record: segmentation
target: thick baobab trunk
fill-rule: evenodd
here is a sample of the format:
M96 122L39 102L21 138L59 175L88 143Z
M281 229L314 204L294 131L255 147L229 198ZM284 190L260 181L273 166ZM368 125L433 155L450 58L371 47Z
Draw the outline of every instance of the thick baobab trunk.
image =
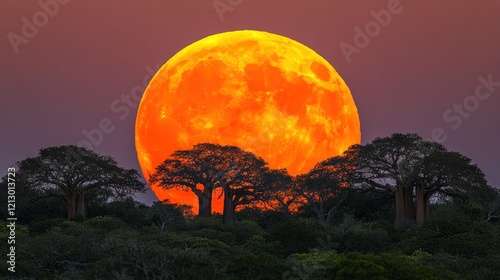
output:
M421 225L425 222L426 218L425 209L425 198L424 188L420 186L418 186L416 190L416 200L417 204L416 215L416 219L418 224Z
M397 188L395 192L395 202L396 210L395 219L395 223L396 225L400 225L404 223L405 211L405 202L404 189L402 188Z
M413 192L413 189L410 187L398 187L395 192L396 208L395 225L402 225L406 223L414 220Z
M75 195L73 194L68 194L65 198L67 206L68 212L68 214L67 219L69 220L74 219L75 215L76 203Z
M404 188L405 204L405 220L408 221L414 221L415 217L414 213L413 194L413 187L406 187Z
M204 187L204 190L202 191L198 189L194 192L198 198L199 207L198 210L198 217L211 217L212 211L211 205L212 201L212 188Z
M86 214L84 200L84 193L80 193L78 196L77 202L76 205L76 212L75 214L77 217L85 219L86 218Z
M430 197L431 197L433 193L429 191L424 191L426 190L422 187L417 187L417 221L419 225L421 225L426 221L429 219L429 215L430 211L429 212L430 202Z
M210 194L204 195L202 195L198 197L199 205L199 210L198 217L211 217L212 212L211 207L211 203L212 197L211 192Z
M224 191L224 198L223 219L223 223L226 224L234 222L236 220L235 213L235 209L233 201L233 196L229 188L225 188Z
M413 189L408 187L401 187L396 189L394 196L396 200L396 217L394 221L395 225L402 225L415 219L414 215L413 204Z

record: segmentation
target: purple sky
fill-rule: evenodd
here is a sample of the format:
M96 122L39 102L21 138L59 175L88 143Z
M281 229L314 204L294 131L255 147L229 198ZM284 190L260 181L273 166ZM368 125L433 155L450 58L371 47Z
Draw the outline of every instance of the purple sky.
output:
M112 132L104 134L101 143L92 146L96 152L113 156L122 166L139 169L134 146L135 99L122 99L149 78L148 69L155 69L188 44L214 33L242 29L262 30L290 37L312 48L332 64L349 85L360 114L363 143L397 132L415 132L427 139L432 139L432 132L439 127L446 135L445 146L469 157L485 172L491 185L500 186L500 147L498 143L500 116L500 86L493 84L500 82L500 1L442 1L380 0L374 1L322 0L307 1L285 0L220 0L96 1L45 0L24 2L0 1L1 34L0 53L0 118L2 130L0 141L0 175L5 174L8 166L27 157L35 155L40 148L66 144L76 144L86 139L82 131L97 129L102 119L109 118L114 128ZM223 5L235 4L229 10L217 13L213 2ZM131 110L128 114L110 109L115 101L115 106L126 106ZM370 36L364 42L356 32L366 27ZM151 192L139 198L148 203L155 199ZM492 85L482 87L480 77L494 81ZM385 26L374 22L374 14L379 14ZM349 55L340 48L342 44L354 52ZM46 14L43 3L49 3Z

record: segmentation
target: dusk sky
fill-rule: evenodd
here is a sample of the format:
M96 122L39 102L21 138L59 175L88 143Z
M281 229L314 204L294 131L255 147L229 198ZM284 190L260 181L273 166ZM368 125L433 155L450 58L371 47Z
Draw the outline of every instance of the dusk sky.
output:
M0 141L0 176L6 174L8 167L25 158L36 155L40 148L90 141L84 133L97 129L104 118L112 122L113 131L103 134L102 141L90 144L96 153L113 156L121 166L139 169L134 143L134 129L139 88L148 82L154 72L179 50L204 37L221 32L245 29L261 30L289 37L313 49L332 64L349 86L359 111L363 144L399 131L417 133L424 138L442 142L447 148L470 157L485 173L490 185L500 188L500 147L498 143L500 118L500 1L447 1L375 0L370 1L324 0L303 1L289 0L223 0L89 1L45 0L24 2L1 0L0 5L0 94L0 118L2 130ZM150 204L155 198L153 192L139 196L140 200ZM117 112L116 107L128 108Z

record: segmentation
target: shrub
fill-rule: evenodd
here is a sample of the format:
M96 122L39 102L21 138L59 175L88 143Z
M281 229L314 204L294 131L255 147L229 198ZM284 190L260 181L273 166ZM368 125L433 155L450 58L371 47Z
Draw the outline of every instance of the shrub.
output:
M107 232L121 228L126 227L126 224L124 223L118 218L107 216L97 216L86 221L85 224L90 226L94 228L103 230Z
M397 253L384 253L380 255L368 254L363 254L356 252L351 252L341 256L339 260L327 267L325 271L325 279L370 279L419 280L424 279L428 280L437 279L455 279L455 274L447 270L441 268L437 269L430 265L426 265L417 259Z
M281 279L282 275L288 268L288 267L285 261L275 256L264 253L255 254L243 252L232 257L227 266L227 279L234 279L243 280L247 279L251 280L258 279Z
M325 229L321 223L315 219L298 218L298 219L286 221L275 225L265 237L270 242L276 241L280 242L284 249L282 253L285 256L295 253L301 253L306 252L313 248L319 248L320 244L319 240L325 237L326 233Z

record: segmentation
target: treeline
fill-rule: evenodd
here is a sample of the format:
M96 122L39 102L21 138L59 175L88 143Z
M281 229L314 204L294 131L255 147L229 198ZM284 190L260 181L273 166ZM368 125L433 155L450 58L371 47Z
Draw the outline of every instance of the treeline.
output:
M147 188L136 171L120 168L112 158L98 155L81 147L67 146L42 149L38 155L18 162L16 180L16 215L18 219L16 231L16 274L9 272L5 261L0 267L0 274L6 279L21 279L26 276L35 279L500 279L500 193L486 183L483 173L468 158L412 134L395 134L389 137L379 138L368 144L353 146L341 156L328 159L320 163L307 174L292 177L284 170L273 170L261 159L236 147L201 143L190 150L178 151L162 164L151 178L166 188L180 188L195 192L189 185L204 185L203 191L197 194L201 201L207 200L218 187L228 196L222 216L206 209L209 205L200 202L200 215L194 219L189 206L158 202L148 206L134 200L132 195ZM6 218L7 180L2 181L1 215ZM8 227L2 226L0 232L1 242L7 245Z
M290 177L286 169L271 169L263 159L238 147L204 143L196 145L191 150L180 150L175 152L157 168L150 181L166 189L177 188L192 192L199 198L199 217L210 217L212 213L211 204L214 190L221 189L224 195L223 222L228 223L235 221L235 212L236 208L253 207L292 212L297 209L306 207L313 211L321 222L329 225L335 212L351 192L375 192L384 193L393 198L395 210L394 224L401 225L415 222L421 225L429 219L431 199L435 201L460 200L464 203L491 203L496 197L497 191L488 185L483 172L468 158L456 152L449 151L439 143L425 140L415 134L394 134L388 137L378 138L365 145L353 145L341 155L327 159L319 163L308 173Z

